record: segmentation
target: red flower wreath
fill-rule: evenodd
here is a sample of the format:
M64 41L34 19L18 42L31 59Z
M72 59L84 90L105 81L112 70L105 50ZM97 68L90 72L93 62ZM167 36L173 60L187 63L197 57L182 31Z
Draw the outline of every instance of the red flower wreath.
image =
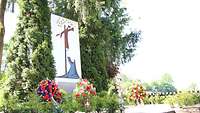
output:
M136 100L143 101L143 100L146 95L146 93L143 86L142 85L137 83L133 83L133 85L131 87L131 94L130 99L132 100Z
M96 88L92 85L94 84L92 84L86 79L81 80L79 83L78 82L75 89L74 90L75 96L78 97L86 97L92 95L90 96L96 95Z
M37 90L37 94L40 96L41 96L42 99L46 101L51 101L53 97L53 99L57 102L60 103L61 101L62 95L60 91L59 90L58 85L54 82L56 81L51 80L53 81L49 80L42 80L39 84L39 86Z

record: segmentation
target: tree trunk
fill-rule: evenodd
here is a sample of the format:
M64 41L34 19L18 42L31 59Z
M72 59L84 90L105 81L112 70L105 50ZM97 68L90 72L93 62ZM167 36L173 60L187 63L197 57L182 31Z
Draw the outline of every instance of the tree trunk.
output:
M12 7L11 12L14 13L15 5L14 6L15 2L14 0L12 3Z
M4 24L4 15L6 7L7 0L0 0L0 73L1 71L2 57L3 53L4 35L5 31Z

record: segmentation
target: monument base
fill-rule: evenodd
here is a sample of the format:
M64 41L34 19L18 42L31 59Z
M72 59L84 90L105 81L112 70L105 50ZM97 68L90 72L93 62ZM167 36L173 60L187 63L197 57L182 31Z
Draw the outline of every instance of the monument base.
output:
M59 88L64 90L65 91L69 93L73 92L73 90L76 86L77 82L81 81L79 80L81 79L77 79L63 78L55 78L55 82L57 83Z

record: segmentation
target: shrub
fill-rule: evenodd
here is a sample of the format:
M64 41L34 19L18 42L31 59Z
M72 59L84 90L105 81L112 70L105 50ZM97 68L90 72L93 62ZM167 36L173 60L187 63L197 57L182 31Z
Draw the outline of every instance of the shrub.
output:
M185 106L189 106L197 104L200 102L199 97L200 99L200 95L196 93L182 92L183 93L179 93L173 96L169 96L164 100L164 104L165 103L169 104L173 106L173 105L177 104L182 107Z
M184 106L193 105L198 103L198 95L195 93L184 92L176 95L178 96L176 97L178 101L178 103L180 106Z
M92 107L91 105L92 110L99 112L98 113L104 110L105 110L106 107L105 102L105 98L98 96L93 96L91 100L91 103Z
M174 95L170 95L169 97L168 95L164 101L165 104L170 104L168 105L175 106L177 103L176 96Z
M29 100L21 103L18 99L11 96L6 97L6 101L3 101L4 103L1 107L0 111L4 111L4 113L64 113L74 113L77 111L85 111L84 107L81 104L74 95L75 94L67 93L62 90L60 90L62 94L62 101L56 109L52 102L52 101L47 102L43 100L42 99L41 97L34 93L33 93L28 96ZM119 108L119 104L118 100L117 95L113 94L112 95L108 95L107 92L103 92L99 93L95 96L93 96L89 99L91 99L90 104L90 111L96 111L99 113L102 111L106 111L106 113L115 113Z
M8 76L7 76L3 73L1 73L0 76L0 113L3 109L3 108L5 101L4 97L5 95L5 89L8 88L4 86L7 86L4 84L6 84L8 80Z
M145 97L143 102L145 103L143 104L163 104L164 102L162 101L164 101L166 97L164 96L157 95L153 96Z
M4 82L7 80L7 76L4 75L6 74L0 74L0 89L2 87Z
M4 98L3 97L3 92L0 88L0 111L2 111L3 103L4 99L3 101Z
M21 102L17 99L10 96L7 98L2 108L2 110L6 113L52 113L56 110L55 109L52 103L50 101L49 103L43 102L41 101L40 97L35 94L30 94L29 96L29 100L26 102Z
M108 96L106 99L107 101L106 105L108 109L107 112L110 113L115 113L117 109L118 111L119 107L119 104L118 99L116 95L110 95L112 96Z
M74 94L68 93L64 92L66 91L61 90L61 91L63 95L63 100L62 98L63 101L60 105L60 107L63 111L71 113L75 113L77 111L81 109L81 104L77 101L73 95Z
M115 113L117 109L118 111L119 107L119 103L118 100L117 95L113 94L112 95L108 95L107 92L103 91L103 92L97 94L97 96L94 96L92 99L92 103L91 101L92 105L92 108L98 112L98 113L102 111L107 111L107 113Z

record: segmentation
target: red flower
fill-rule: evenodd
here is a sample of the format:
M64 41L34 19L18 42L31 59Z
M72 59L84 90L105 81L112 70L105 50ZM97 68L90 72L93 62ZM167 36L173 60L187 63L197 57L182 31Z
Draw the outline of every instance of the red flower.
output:
M88 96L84 93L82 93L82 96L84 97Z
M76 88L77 89L73 91L76 91L75 94L76 97L83 96L83 97L91 95L96 95L96 91L94 87L93 88L93 84L89 84L91 83L86 79L83 79L83 80L78 83L77 82Z
M89 81L87 79L83 79L83 82L87 83Z
M54 82L56 81L46 80L42 80L39 85L38 89L37 90L37 94L42 97L43 100L47 101L51 101L52 96L56 101L60 103L61 101L62 95L58 88L58 85Z
M44 99L48 101L49 100L49 96L48 95L44 95L46 96L43 96L43 100Z
M76 93L75 96L78 97L80 96L80 93Z
M96 95L96 91L90 91L90 94L95 95Z
M87 85L86 87L86 91L87 89L88 91L91 89L91 85Z
M133 99L131 100L136 99L142 99L143 101L145 94L145 92L143 86L137 83L135 83L135 85L134 83L132 87L131 90L132 88L131 93L132 93L130 97L130 99Z

